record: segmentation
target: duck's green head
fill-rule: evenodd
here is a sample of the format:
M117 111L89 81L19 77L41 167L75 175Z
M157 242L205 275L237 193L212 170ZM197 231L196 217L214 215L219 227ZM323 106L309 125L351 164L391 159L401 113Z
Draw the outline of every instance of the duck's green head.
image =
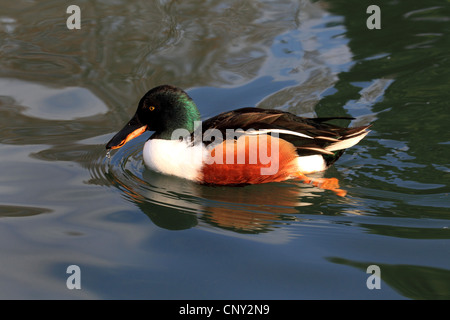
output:
M194 131L194 121L200 121L200 114L193 100L189 97L187 93L180 89L169 85L163 85L152 89L145 94L140 101L136 113L123 129L118 132L106 145L106 149L116 149L121 147L126 143L146 131L154 131L151 139L171 139L173 131L177 129L185 129L191 133Z

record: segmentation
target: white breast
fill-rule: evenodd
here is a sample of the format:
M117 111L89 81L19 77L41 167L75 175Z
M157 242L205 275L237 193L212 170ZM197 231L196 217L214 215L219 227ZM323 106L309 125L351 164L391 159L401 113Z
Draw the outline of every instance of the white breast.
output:
M203 155L205 151L203 144L196 146L189 146L185 141L173 140L151 139L146 142L144 146L143 153L144 163L153 170L165 174L172 175L187 179L197 181L201 175L201 171Z

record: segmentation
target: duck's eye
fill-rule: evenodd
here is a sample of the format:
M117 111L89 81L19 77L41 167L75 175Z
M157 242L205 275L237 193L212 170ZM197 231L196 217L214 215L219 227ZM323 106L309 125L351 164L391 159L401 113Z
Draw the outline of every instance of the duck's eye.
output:
M148 109L151 111L154 111L155 109L155 107L154 106L150 106Z

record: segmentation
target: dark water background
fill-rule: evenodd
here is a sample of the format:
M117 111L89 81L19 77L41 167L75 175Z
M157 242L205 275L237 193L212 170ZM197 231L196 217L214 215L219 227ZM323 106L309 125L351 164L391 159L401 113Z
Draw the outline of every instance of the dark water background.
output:
M449 199L450 95L450 3L446 1L366 1L359 0L305 1L76 1L81 9L81 30L67 30L67 3L59 1L16 1L0 1L0 298L187 299L450 299L450 203ZM239 188L211 188L151 172L142 164L142 146L148 135L137 138L107 159L104 145L132 115L141 96L151 87L167 83L182 87L194 98L204 118L235 108L253 106L286 110L302 116L355 116L350 125L373 124L371 135L349 150L325 176L338 178L348 193L346 199L295 181ZM381 30L368 30L366 8L373 3L381 7ZM77 264L81 271L81 290L66 288L67 266ZM368 265L378 265L381 271L381 289L367 289Z

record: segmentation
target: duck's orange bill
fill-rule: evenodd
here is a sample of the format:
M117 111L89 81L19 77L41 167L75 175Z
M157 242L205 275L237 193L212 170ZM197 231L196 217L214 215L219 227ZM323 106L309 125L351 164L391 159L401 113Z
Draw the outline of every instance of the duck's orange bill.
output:
M121 147L127 143L129 141L137 137L145 132L147 127L148 126L144 125L134 130L128 134L127 134L125 138L120 141L119 143L112 145L109 143L107 148L110 149L117 149ZM111 141L112 141L115 139L113 138Z

